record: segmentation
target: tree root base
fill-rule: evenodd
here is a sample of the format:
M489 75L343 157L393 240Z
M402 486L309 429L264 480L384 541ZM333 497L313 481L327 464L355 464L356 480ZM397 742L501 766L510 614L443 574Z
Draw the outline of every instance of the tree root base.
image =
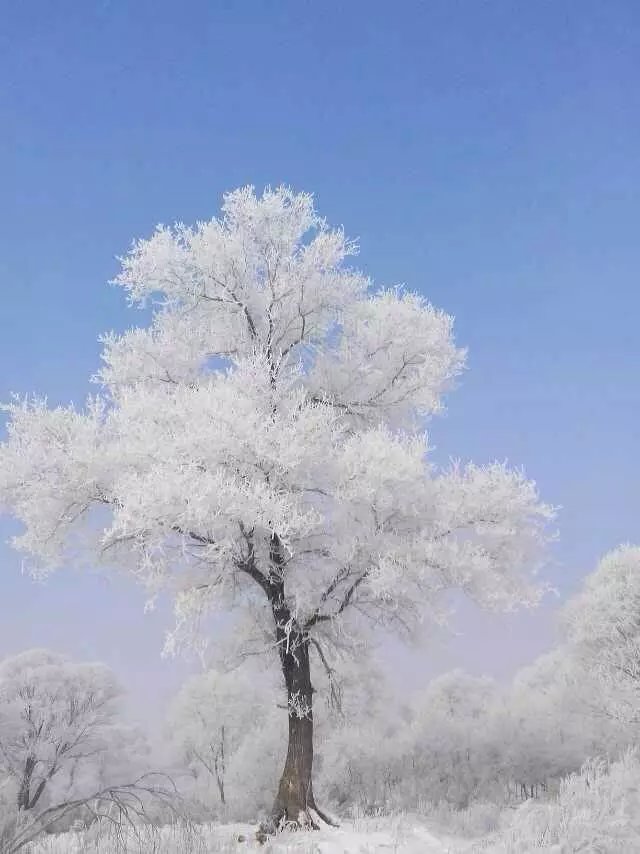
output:
M272 836L283 831L297 831L320 830L322 826L339 827L338 821L315 806L300 811L296 819L289 818L285 812L274 814L261 823L256 833L256 838L259 843L263 844Z

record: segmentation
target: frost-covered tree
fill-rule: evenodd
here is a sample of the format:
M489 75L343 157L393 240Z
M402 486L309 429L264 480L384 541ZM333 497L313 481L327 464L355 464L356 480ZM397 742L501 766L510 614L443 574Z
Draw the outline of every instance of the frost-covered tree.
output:
M194 815L246 821L270 810L274 786L279 776L281 759L287 744L286 720L282 715L281 680L271 667L265 670L265 660L253 659L230 671L208 670L188 678L171 705L165 729L171 766ZM342 808L354 788L345 786L345 776L356 767L349 757L365 749L367 733L375 733L371 744L379 746L380 739L389 734L385 727L393 705L382 674L372 661L344 659L334 662L330 669L319 668L314 679L314 688L323 701L316 703L314 710L314 764L316 780L325 799Z
M521 796L530 797L543 787L579 770L585 761L596 756L617 757L633 740L633 732L627 721L612 713L619 703L619 687L602 679L596 659L571 642L563 642L518 672L505 696L505 703L499 726L501 736L503 773Z
M367 810L381 808L385 810L405 809L414 810L427 802L445 801L454 807L466 807L474 799L492 797L503 790L500 775L502 763L502 692L491 679L471 676L457 669L432 680L426 688L403 700L403 705L390 703L378 705L373 714L359 720L356 728L338 728L321 748L321 756L328 759L327 768L322 765L320 778L327 773L334 783L327 791L330 799L338 808L349 802Z
M58 801L82 797L86 792L97 791L126 780L132 780L148 772L153 758L146 734L139 725L131 725L117 720L104 732L103 749L96 752L89 762L69 764L51 783L51 796Z
M355 648L391 628L409 634L421 620L440 617L439 601L446 590L460 589L482 606L497 608L535 602L540 592L531 577L552 511L540 503L533 483L501 464L436 467L430 460L423 420L443 409L443 396L463 367L464 353L453 344L451 318L418 295L401 289L379 290L346 263L357 247L317 215L311 196L282 188L257 196L250 187L226 195L221 218L191 226L159 227L149 239L135 242L117 279L133 303L154 308L150 326L105 337L100 392L84 409L50 408L40 399L12 404L7 440L0 452L0 502L25 525L15 543L42 572L80 556L84 562L99 555L128 570L154 594L168 590L175 598L177 622L168 647L192 640L201 616L216 610L246 612L238 624L240 646L268 640L277 649L287 693L289 749L273 809L273 820L309 821L315 808L312 783L313 735L311 657L330 659L332 647Z
M560 646L550 652L542 655L517 673L506 695L500 726L502 742L502 774L507 785L515 787L515 794L520 797L531 797L550 782L579 769L582 763L597 752L593 722L585 705L588 686L569 649L564 646Z
M0 663L0 773L16 782L18 810L32 810L49 789L63 787L67 794L77 794L76 780L88 775L95 777L98 766L106 764L108 752L115 754L122 743L124 730L117 724L118 702L122 693L111 671L101 664L71 662L64 657L46 650L35 649L6 659Z
M593 696L602 711L623 723L634 725L640 724L640 547L625 545L610 552L603 557L595 571L587 577L582 591L568 602L563 615L568 640L573 654L587 672L598 677L602 690Z
M419 778L423 787L422 795L434 801L443 799L459 807L466 807L473 798L487 791L494 784L499 760L496 754L497 736L496 713L500 708L500 696L497 685L489 678L471 676L460 670L454 670L433 680L426 689L415 697L411 705L412 754L411 773Z
M228 776L243 744L255 728L261 729L270 724L276 705L276 690L269 691L269 684L260 684L260 678L243 670L233 670L227 673L214 670L209 670L190 678L181 689L171 706L166 729L179 763L189 769L203 794L205 802L209 800L211 786L215 787L220 804L224 806L229 801ZM252 773L250 767L243 769L247 777ZM230 798L233 804L234 796L233 791Z
M396 726L399 722L397 696L385 679L385 675L371 655L364 651L359 657L338 659L329 672L323 667L318 668L313 683L323 701L316 704L314 712L315 754L315 774L322 797L340 813L348 803L371 803L372 799L364 797L363 777L373 773L379 777L378 769L397 751ZM371 779L371 787L376 788L376 782ZM375 762L370 761L375 752Z

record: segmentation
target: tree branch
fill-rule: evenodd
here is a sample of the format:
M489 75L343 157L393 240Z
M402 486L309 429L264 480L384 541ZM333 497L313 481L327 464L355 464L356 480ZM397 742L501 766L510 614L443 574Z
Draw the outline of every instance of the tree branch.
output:
M369 570L364 570L354 581L347 590L337 610L332 614L320 614L318 610L305 624L305 630L312 628L316 624L332 620L339 616L350 604L355 593L360 585L365 581L369 574ZM344 579L339 579L336 583L332 583L326 592L327 596L323 598L325 602L327 597L336 588L339 581Z
M330 704L340 713L342 713L342 693L335 676L335 670L330 666L322 649L317 639L313 637L309 637L309 641L317 651L329 679L330 693Z

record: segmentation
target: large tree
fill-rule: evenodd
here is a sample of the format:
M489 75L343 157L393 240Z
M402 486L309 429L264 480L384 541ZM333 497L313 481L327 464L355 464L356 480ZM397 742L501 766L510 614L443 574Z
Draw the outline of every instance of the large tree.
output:
M430 462L424 420L442 409L442 396L463 367L464 353L453 344L451 318L418 295L401 289L375 290L368 279L345 263L357 247L317 215L311 196L280 188L257 197L251 187L226 194L221 217L192 226L161 227L131 247L117 279L133 303L152 306L150 326L105 337L99 394L82 410L49 407L39 399L12 404L8 438L0 453L0 499L26 528L15 541L42 572L78 557L101 557L128 570L154 594L168 590L174 595L177 623L168 646L191 640L200 617L211 610L248 610L251 618L237 622L240 645L269 637L278 655L287 692L289 747L273 810L273 820L309 821L316 810L311 779L313 744L311 657L330 667L332 645L357 648L389 629L410 633L423 618L440 617L443 592L459 588L482 606L503 607L537 600L538 590L531 577L551 511L540 503L533 483L501 464L436 467Z

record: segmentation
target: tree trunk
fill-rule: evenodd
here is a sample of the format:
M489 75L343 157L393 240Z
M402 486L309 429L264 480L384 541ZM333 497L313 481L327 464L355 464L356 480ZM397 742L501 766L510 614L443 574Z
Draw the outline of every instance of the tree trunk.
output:
M214 757L214 767L216 776L216 780L218 787L222 805L225 805L225 791L224 787L225 765L225 728L223 724L221 728L220 745L219 753Z
M28 756L26 760L22 778L20 785L18 794L17 805L19 810L27 810L31 807L30 800L30 791L32 776L35 769L36 762L32 756Z
M285 823L296 826L318 828L318 818L330 824L334 823L316 807L312 784L313 748L313 689L311 681L310 666L309 636L292 614L286 600L283 576L285 561L281 541L275 532L270 541L270 561L276 571L267 578L255 574L254 564L248 564L250 573L258 582L266 594L270 604L274 620L276 640L287 694L288 730L288 747L286 760L269 820L261 825L256 838L262 841Z
M270 833L284 823L318 829L318 818L332 825L332 820L319 810L314 799L312 780L313 752L313 690L310 671L309 640L292 617L281 597L272 604L276 627L276 635L288 701L288 749L284 768L266 831Z
M288 697L288 748L286 760L272 812L272 816L276 824L285 821L302 825L314 823L310 810L315 810L312 784L313 740L312 688L310 674L308 641L303 641L300 647L293 653L287 653L284 657L283 667Z

